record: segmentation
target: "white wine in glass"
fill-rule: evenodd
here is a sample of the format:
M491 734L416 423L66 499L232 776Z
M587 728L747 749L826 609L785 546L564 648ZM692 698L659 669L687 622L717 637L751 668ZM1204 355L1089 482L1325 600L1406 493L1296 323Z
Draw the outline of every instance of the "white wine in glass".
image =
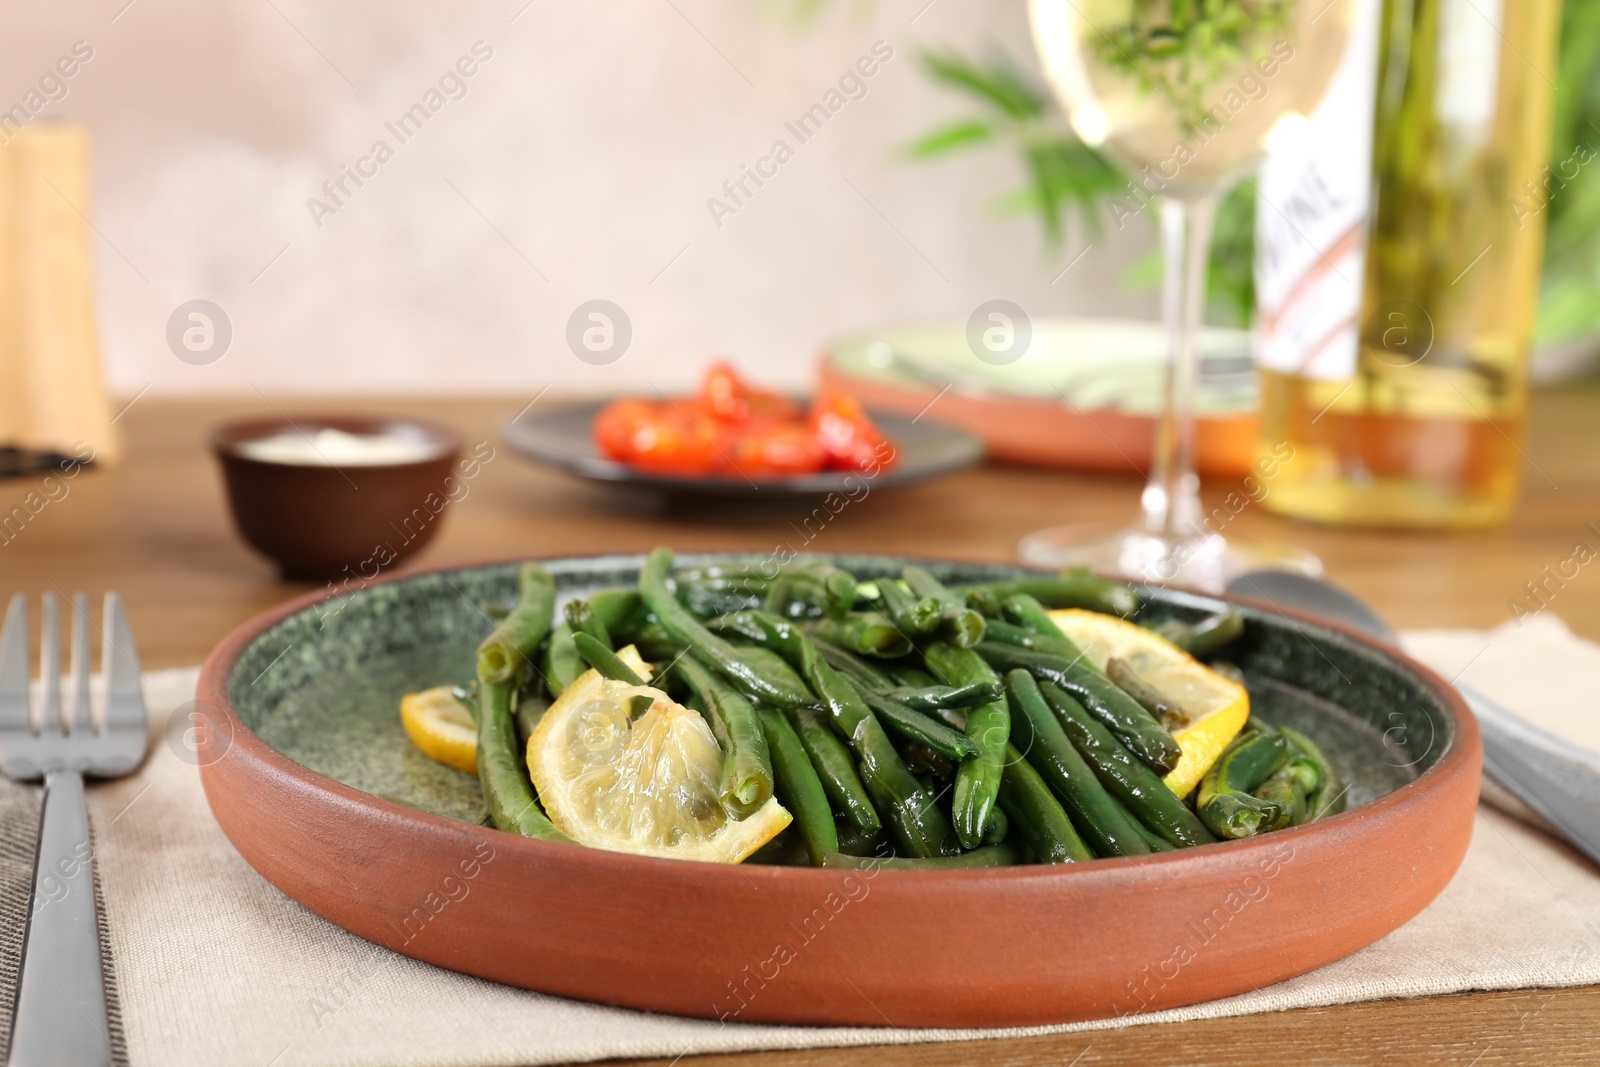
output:
M1162 411L1138 525L1118 531L1066 525L1025 537L1019 549L1024 561L1050 565L1081 564L1146 582L1173 582L1217 591L1235 574L1267 565L1320 573L1318 560L1302 550L1226 539L1204 521L1194 466L1194 394L1212 220L1217 201L1256 164L1274 139L1304 134L1307 115L1322 96L1343 55L1356 0L1030 0L1033 33L1047 76L1077 136L1127 169L1133 186L1127 199L1159 212L1163 262L1162 312L1169 348Z

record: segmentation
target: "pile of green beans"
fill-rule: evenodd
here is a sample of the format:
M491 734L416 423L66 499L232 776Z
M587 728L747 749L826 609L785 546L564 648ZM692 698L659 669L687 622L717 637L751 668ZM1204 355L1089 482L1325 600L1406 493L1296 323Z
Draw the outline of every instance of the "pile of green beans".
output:
M485 608L494 625L478 651L479 772L493 825L525 835L566 840L544 816L529 783L521 754L539 714L587 669L635 685L647 684L616 652L632 644L655 671L649 684L702 714L724 755L719 797L730 818L745 819L775 796L793 815L792 825L750 862L809 862L812 866L960 869L1148 855L1297 826L1344 809L1345 784L1322 750L1305 733L1252 719L1189 798L1178 797L1162 782L1182 753L1171 731L1187 725L1190 713L1119 659L1099 670L1051 620L1050 608L1079 607L1129 619L1142 607L1133 589L1080 572L954 585L915 565L865 583L833 564L814 559L677 568L670 549L651 551L635 587L600 590L556 606L555 582L537 563L519 567L517 603ZM1230 610L1193 622L1162 619L1150 627L1185 651L1208 659L1245 633L1244 616Z

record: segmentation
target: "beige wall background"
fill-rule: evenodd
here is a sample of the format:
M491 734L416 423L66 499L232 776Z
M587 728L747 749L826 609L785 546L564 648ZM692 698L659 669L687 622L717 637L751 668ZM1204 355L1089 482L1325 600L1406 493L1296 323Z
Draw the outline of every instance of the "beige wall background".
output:
M1116 275L1151 239L1145 228L1096 238L1087 256L1051 283L1089 240L1071 232L1062 251L1046 253L1031 219L997 220L990 202L1021 180L1014 161L1001 151L930 165L906 161L900 148L967 104L932 86L916 68L918 50L951 42L973 51L997 42L1032 64L1022 0L837 0L804 30L750 0L576 0L326 3L297 0L74 0L11 8L0 44L0 109L22 101L81 40L94 52L32 120L83 122L95 137L93 221L101 340L115 393L239 393L587 390L686 385L711 354L728 354L758 378L791 388L810 380L814 355L833 337L909 321L965 318L979 302L1004 296L1033 313L1154 314L1151 294L1124 292ZM575 306L598 297L618 303L632 320L633 344L618 363L591 367L568 351L564 331ZM217 303L232 321L232 346L219 361L198 367L177 359L166 342L167 322L176 306L198 297ZM865 87L804 145L784 126L818 101L879 41L894 51ZM718 227L706 202L782 139L795 154ZM370 175L332 201L322 186L358 164L381 138L394 156L361 164ZM404 144L386 126L417 102L439 107ZM476 72L427 96L478 41ZM309 198L338 210L313 218Z

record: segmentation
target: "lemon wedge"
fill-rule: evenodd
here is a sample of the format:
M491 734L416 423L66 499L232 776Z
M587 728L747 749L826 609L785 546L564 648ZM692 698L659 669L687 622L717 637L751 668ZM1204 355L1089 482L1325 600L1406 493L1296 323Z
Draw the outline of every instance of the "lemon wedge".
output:
M476 725L469 708L458 699L450 686L441 686L403 696L400 703L400 715L403 728L414 745L427 756L437 762L469 774L477 774L476 743Z
M530 776L549 819L577 843L606 850L709 862L740 863L792 822L791 813L773 797L742 821L731 817L720 800L723 754L702 715L675 702L659 689L607 679L591 669L566 688L529 737L526 756ZM631 645L617 655L645 679L649 670Z
M1087 660L1103 670L1112 656L1125 660L1151 685L1183 707L1192 720L1173 734L1183 754L1164 781L1176 795L1187 796L1243 727L1249 716L1249 699L1245 688L1214 672L1160 636L1121 618L1080 609L1050 611L1050 616L1063 633L1082 649Z

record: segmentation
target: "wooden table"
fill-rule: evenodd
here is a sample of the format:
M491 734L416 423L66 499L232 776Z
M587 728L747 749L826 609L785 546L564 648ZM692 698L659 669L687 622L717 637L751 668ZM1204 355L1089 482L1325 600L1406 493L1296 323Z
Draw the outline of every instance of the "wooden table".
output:
M193 664L232 626L310 586L287 584L233 535L206 428L231 416L273 413L262 400L183 402L144 398L122 417L130 456L119 469L88 470L0 533L0 589L27 593L121 590L148 669ZM1600 988L1459 996L1301 1010L1272 1015L1006 1041L721 1057L745 1063L928 1065L963 1062L1081 1064L1374 1063L1388 1061L1470 1065L1574 1062L1592 1056ZM1326 530L1278 519L1251 505L1228 526L1231 534L1294 541L1322 555L1331 577L1371 603L1397 627L1492 626L1507 621L1527 582L1569 557L1578 539L1600 548L1600 388L1537 395L1525 450L1530 462L1523 502L1510 526L1462 536ZM500 447L415 565L425 567L515 556L634 551L660 544L688 548L766 550L784 542L802 548L804 510L791 506L763 512L683 510L651 500L626 499L531 465ZM1127 519L1135 508L1135 480L990 466L919 488L870 494L838 514L810 544L826 551L904 552L980 560L1010 560L1021 535L1059 522ZM333 409L408 414L454 425L474 441L497 442L497 425L529 398L389 401L273 404L290 412ZM1581 635L1600 640L1600 574L1585 570L1550 597L1552 607ZM13 513L37 482L0 482L0 517ZM1219 499L1228 486L1214 486L1206 495Z

